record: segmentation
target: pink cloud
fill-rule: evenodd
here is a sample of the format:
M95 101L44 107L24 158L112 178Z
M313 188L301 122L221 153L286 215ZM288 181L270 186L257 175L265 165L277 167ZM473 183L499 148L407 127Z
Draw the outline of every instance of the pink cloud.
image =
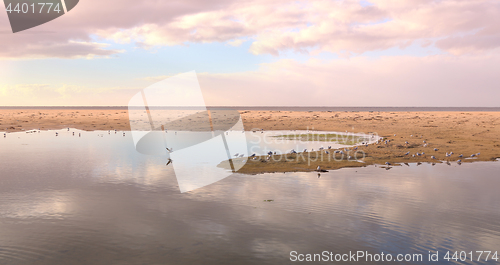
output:
M373 5L363 6L356 0L333 1L327 0L295 1L236 0L140 1L125 0L95 1L81 1L69 14L24 33L8 34L9 26L5 13L0 14L0 29L3 49L0 53L2 58L37 57L59 57L66 58L113 55L120 52L92 42L90 36L95 35L122 43L136 42L139 47L178 45L188 42L226 42L237 45L242 38L252 42L250 51L255 54L267 53L277 55L287 49L302 52L310 50L357 54L369 51L408 46L413 43L424 43L428 46L438 40L435 47L454 54L476 53L497 49L500 45L500 2L487 0L372 0ZM62 49L62 54L56 53L53 49Z

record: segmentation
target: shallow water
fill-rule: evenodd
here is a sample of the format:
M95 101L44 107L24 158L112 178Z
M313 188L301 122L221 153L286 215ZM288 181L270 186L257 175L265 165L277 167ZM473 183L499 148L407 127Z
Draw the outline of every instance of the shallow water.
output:
M499 162L483 162L432 166L428 164L394 167L390 170L374 167L343 169L321 174L320 178L314 173L301 173L246 175L235 174L211 185L186 193L180 193L172 167L165 165L165 157L142 155L136 152L129 134L100 132L82 132L82 138L63 131L56 138L53 131L31 134L15 133L0 141L0 264L277 264L290 263L290 252L307 253L365 251L372 253L423 254L425 260L414 264L429 264L427 257L429 251L439 251L441 263L445 251L500 251L500 198L498 173L500 166ZM470 264L485 263L466 261Z

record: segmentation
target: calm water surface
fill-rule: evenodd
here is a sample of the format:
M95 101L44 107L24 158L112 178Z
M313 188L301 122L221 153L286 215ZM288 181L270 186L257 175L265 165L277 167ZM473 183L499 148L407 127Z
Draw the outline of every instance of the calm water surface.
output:
M500 251L500 162L485 162L432 166L428 164L395 167L390 170L374 167L343 169L322 174L320 178L314 173L300 173L249 175L235 174L221 181L194 191L181 194L171 166L165 166L165 157L141 155L135 151L130 136L104 132L82 132L82 137L72 136L71 132L62 132L56 138L53 131L37 134L16 133L0 139L0 264L289 264L290 252L307 253L365 251L372 253L424 254L424 261L413 264L447 263L441 260L445 251ZM428 251L439 251L441 262L427 262Z

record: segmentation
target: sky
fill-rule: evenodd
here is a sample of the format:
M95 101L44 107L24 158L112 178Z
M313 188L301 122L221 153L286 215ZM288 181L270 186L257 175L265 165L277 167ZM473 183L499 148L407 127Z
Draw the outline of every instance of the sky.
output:
M12 34L6 11L0 11L0 106L126 106L131 98L142 89L177 74L195 71L207 105L218 106L389 106L442 107L500 107L500 0L348 0L344 1L326 0L296 1L274 0L175 0L171 1L149 0L81 0L78 5L65 15L37 27Z

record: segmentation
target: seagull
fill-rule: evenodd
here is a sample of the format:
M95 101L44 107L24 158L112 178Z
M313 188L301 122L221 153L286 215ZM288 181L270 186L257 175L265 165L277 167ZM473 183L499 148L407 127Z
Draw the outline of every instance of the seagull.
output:
M79 137L81 137L81 133L79 133Z
M167 146L166 150L170 153L173 151L173 148L168 148Z
M348 156L349 161L351 158L352 160L352 156Z
M462 158L463 156L463 154L460 154L459 157Z
M476 156L479 156L480 154L481 153L477 153Z
M448 153L447 152L445 156L448 157L450 157L452 155Z
M237 153L233 156L238 157L239 155L239 153Z
M331 146L328 146L328 149L331 149Z
M424 141L423 139L423 143L426 143L425 139Z
M239 156L240 158L244 157L244 154L242 154Z
M405 144L408 145L410 143L407 141L405 141Z
M166 163L167 166L173 162L172 159L169 158L167 164Z
M304 149L303 151L304 153L307 152L307 149Z
M319 171L321 170L321 167L319 166L318 165L316 170Z
M458 161L457 159L457 163L461 163L463 161L459 159Z
M410 154L409 150L406 154L405 152L405 155L409 155Z
M74 137L75 133L75 132L73 132L72 134Z
M438 151L440 149L434 148L434 151Z
M387 162L384 163L387 165L391 165L391 163Z
M6 133L4 133L4 137L6 137Z
M329 152L325 150L325 154L329 154Z
M433 156L431 156L431 159L437 159Z
M259 157L254 157L253 160L257 160L258 158Z
M249 157L255 157L257 155L254 153Z
M58 136L58 132L56 132L56 136Z
M473 154L469 157L475 157L476 155L477 154Z
M274 155L273 154L272 150L271 152L270 150L267 154L270 156Z

